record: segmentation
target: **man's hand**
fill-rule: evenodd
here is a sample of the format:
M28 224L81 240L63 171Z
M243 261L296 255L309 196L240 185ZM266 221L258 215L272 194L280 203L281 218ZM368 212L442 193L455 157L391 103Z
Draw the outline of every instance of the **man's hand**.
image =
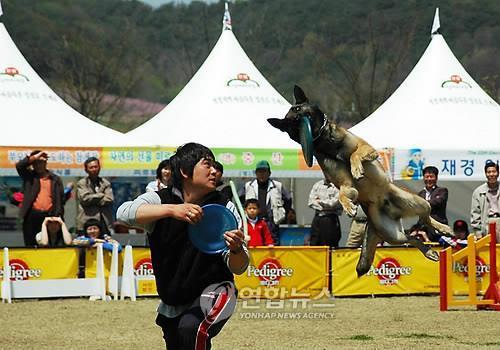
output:
M29 162L32 163L38 160L45 161L49 160L48 159L48 155L46 152L42 151L39 152L29 157Z
M203 215L203 210L199 205L188 203L180 204L174 206L172 217L178 220L186 221L191 224L195 224L200 221Z
M238 230L231 230L233 231L228 231L224 233L224 237L226 244L230 250L231 252L236 254L241 252L242 251L242 247L244 240L244 234L242 231Z

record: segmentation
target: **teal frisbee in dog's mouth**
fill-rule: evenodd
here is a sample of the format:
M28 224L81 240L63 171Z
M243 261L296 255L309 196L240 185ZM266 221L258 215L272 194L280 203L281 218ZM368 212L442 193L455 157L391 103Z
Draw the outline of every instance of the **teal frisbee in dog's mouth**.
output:
M310 120L307 116L301 118L299 129L299 137L301 146L306 164L311 168L313 164L313 142L312 131L311 127Z

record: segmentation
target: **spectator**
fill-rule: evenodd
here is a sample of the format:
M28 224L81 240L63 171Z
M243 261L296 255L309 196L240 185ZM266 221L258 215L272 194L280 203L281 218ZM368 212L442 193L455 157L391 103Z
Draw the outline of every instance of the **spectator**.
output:
M275 245L279 245L279 224L285 220L286 216L286 212L290 210L291 206L291 196L284 187L281 182L274 180L270 178L271 172L270 166L267 161L263 160L257 163L255 172L257 178L246 183L244 188L245 192L245 201L249 199L258 199L260 211L258 216L265 220L268 225L270 231Z
M162 328L167 349L187 349L210 348L212 338L218 334L232 313L230 302L235 301L233 273L240 274L246 270L249 262L248 251L244 242L244 233L240 230L224 232L224 239L229 249L216 254L207 254L200 251L189 240L188 225L196 223L201 219L202 213L201 205L212 203L224 205L234 213L241 220L233 203L226 201L216 189L214 159L213 153L207 147L194 143L188 143L178 148L171 160L173 179L172 186L156 192L144 193L132 202L126 202L119 207L117 214L118 219L132 226L143 224L149 233L149 239L153 269L160 298L156 323ZM214 301L221 302L218 309L202 307L212 305ZM207 315L210 311L210 326L201 331L201 327L207 325Z
M448 221L446 213L446 209L448 197L448 189L446 188L437 186L438 174L438 169L433 166L426 166L423 170L424 185L426 186L417 194L428 201L431 206L431 211L430 216L439 222L444 224L448 224ZM438 242L441 235L437 231L430 227L426 227L424 231L427 232L427 238L433 242ZM415 227L421 228L424 225L419 221ZM410 228L410 235L413 231Z
M23 181L23 194L22 203L20 207L20 216L23 220L23 235L25 246L33 246L37 245L35 237L40 230L43 222L46 217L63 217L65 200L63 184L60 177L47 169L47 164L48 156L46 152L39 150L34 150L27 156L16 163L16 169Z
M315 183L312 188L309 197L308 206L316 211L312 222L311 229L310 245L315 246L319 246L328 245L326 246L337 248L341 237L341 230L339 217L342 213L342 207L339 201L339 190L331 183L324 179Z
M41 247L51 247L66 246L71 245L72 241L72 237L68 230L66 225L61 217L46 217L43 222L41 227L41 231L35 236L37 244Z
M250 239L248 244L250 247L261 246L273 246L273 240L271 234L265 221L258 217L259 209L259 205L258 200L254 199L250 199L245 202L244 207L247 218L248 232Z
M158 165L156 172L156 179L147 184L146 188L146 192L151 192L158 191L169 186L171 179L172 172L169 159L163 159Z
M417 223L411 227L409 231L410 231L409 235L412 237L416 237L418 239L423 242L432 242L429 237L432 235L429 232L429 227L421 223ZM441 237L439 237L440 241Z
M297 225L296 213L294 209L292 208L290 208L287 213L286 219L285 223L288 225Z
M448 237L443 235L440 239L440 243L445 246L450 246L456 248L463 248L467 246L467 238L469 234L469 229L467 223L463 220L456 220L453 225L453 230L455 237Z
M484 167L485 174L487 181L486 183L481 185L475 189L472 195L471 208L471 228L477 239L480 238L488 234L489 229L488 226L491 219L500 218L500 195L498 178L499 176L499 165L489 160ZM500 224L497 222L497 237L499 228Z
M346 244L346 247L355 248L359 247L362 245L364 238L367 226L367 217L361 206L357 205L356 213L352 220L348 237Z
M84 227L84 234L81 235L75 238L71 244L82 247L95 247L99 244L102 244L104 249L111 251L114 243L118 243L118 251L120 252L122 249L121 245L109 235L104 233L102 229L102 223L98 220L94 218L90 218L85 222Z
M225 184L222 179L223 177L223 173L224 169L223 165L219 162L215 160L214 167L216 171L216 181L217 191L219 191L223 197L229 201L233 199L231 198L233 197L231 188L229 184Z
M88 175L77 182L78 211L77 218L77 229L79 233L83 232L85 222L92 218L98 220L103 224L101 226L104 233L109 234L112 232L113 214L113 201L114 199L111 184L108 180L99 176L101 168L99 158L91 157L84 161L84 167L85 171Z

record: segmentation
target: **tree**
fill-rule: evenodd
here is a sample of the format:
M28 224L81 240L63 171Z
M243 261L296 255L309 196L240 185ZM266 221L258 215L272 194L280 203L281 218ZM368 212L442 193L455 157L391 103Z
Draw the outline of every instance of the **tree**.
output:
M357 42L335 45L315 35L309 35L304 42L305 50L315 52L316 58L313 66L317 76L333 90L342 104L341 108L336 108L337 112L348 116L352 123L358 122L370 114L387 99L401 80L401 71L407 61L415 32L416 22L407 23L408 31L404 33L395 29L393 33L389 33L381 27L388 25L377 15L369 15L364 27L360 29L361 36Z
M141 62L144 58L134 28L126 23L115 31L106 28L81 24L76 26L63 35L63 52L61 52L61 59L58 63L58 74L56 84L58 89L69 103L73 104L80 113L95 121L101 121L104 116L112 117L120 111L120 106L124 97L128 96L141 78Z

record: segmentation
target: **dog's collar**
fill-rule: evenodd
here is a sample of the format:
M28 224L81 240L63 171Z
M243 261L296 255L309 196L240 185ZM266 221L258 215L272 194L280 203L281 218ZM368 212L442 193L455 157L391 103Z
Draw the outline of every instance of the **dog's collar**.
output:
M318 135L315 137L313 137L313 142L314 142L321 136L323 132L326 127L328 119L327 121L327 119L326 114L323 114L323 124L320 129Z

